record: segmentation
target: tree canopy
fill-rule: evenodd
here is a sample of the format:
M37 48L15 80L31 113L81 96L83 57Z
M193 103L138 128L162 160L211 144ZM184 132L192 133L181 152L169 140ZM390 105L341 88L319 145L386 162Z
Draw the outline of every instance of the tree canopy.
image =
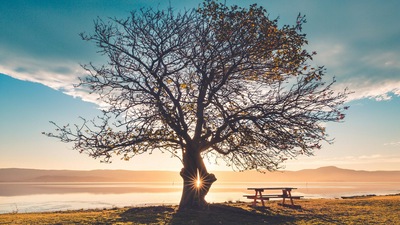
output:
M199 8L176 13L172 8L165 10L143 9L132 12L129 18L104 20L98 19L95 23L94 33L81 35L83 39L95 43L101 53L108 57L108 64L100 66L92 64L84 65L87 75L81 78L80 86L88 88L100 96L99 100L105 103L104 116L91 120L83 119L83 124L72 126L57 126L55 133L45 133L51 137L55 137L64 142L72 142L76 150L87 153L94 158L100 157L108 163L114 155L127 161L136 155L157 150L166 151L181 159L185 170L208 175L202 159L222 160L237 170L277 170L286 159L302 155L312 155L315 149L319 149L323 141L331 142L324 128L326 122L336 122L343 119L344 101L348 91L337 93L331 89L335 81L324 82L325 67L311 65L315 52L306 51L307 40L301 26L307 21L300 13L294 25L278 26L278 19L270 19L266 10L255 4L245 8L230 6L211 0L206 0Z

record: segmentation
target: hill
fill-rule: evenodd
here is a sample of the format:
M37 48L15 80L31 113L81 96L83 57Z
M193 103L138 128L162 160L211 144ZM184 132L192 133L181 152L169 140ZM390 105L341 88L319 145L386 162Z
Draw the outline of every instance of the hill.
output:
M316 169L309 169L297 171L268 172L264 174L259 173L255 171L250 171L238 173L230 172L215 172L216 176L224 180L232 181L237 180L245 182L258 182L262 181L269 182L400 182L400 171L362 171L338 168L331 166L329 167L323 167Z
M0 182L181 182L179 172L167 171L139 171L117 170L93 170L89 171L69 170L47 170L27 169L7 168L5 169L0 169ZM400 182L400 171L361 171L337 168L338 167L323 167L316 169L309 169L297 171L286 171L261 173L254 171L239 172L227 171L218 171L214 172L219 182Z
M9 169L0 169L0 182L168 182L180 179L179 174L180 173L168 171L139 171L117 170L93 170L89 171L71 170L49 170L27 169L11 168Z

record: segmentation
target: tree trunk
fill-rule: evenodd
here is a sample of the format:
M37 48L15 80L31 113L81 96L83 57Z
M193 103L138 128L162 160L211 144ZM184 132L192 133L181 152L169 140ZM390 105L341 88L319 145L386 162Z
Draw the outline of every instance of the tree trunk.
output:
M202 158L198 152L192 151L187 151L184 155L183 160L184 167L181 171L180 174L183 180L183 189L181 199L179 206L179 210L192 209L194 208L199 209L203 209L207 208L207 201L206 203L205 198L213 182L217 180L214 174L208 173L205 166ZM200 183L197 183L199 179Z

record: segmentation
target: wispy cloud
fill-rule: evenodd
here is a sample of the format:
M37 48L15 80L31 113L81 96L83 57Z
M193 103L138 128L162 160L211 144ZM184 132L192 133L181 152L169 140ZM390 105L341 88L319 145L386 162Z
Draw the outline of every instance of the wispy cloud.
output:
M40 83L51 88L62 92L71 96L80 98L85 101L97 104L101 107L102 103L98 99L98 95L91 94L86 90L82 88L77 88L73 86L79 83L79 77L85 76L85 72L77 62L69 61L68 60L60 61L54 60L54 61L18 56L9 53L8 58L2 57L0 52L0 58L2 58L0 66L0 72L7 75L20 80L38 83Z
M375 154L371 155L363 155L356 158L360 159L378 159L383 157L382 155L378 154Z
M399 23L391 23L399 19L399 15L395 10L399 5L399 1L388 1L383 4L377 2L371 1L360 3L356 1L346 2L346 7L340 7L341 13L337 13L338 10L313 11L311 15L316 22L310 21L310 25L315 27L310 34L310 48L319 52L314 61L319 65L325 65L328 70L328 75L334 75L337 79L337 89L340 90L347 87L355 93L348 98L348 101L367 98L380 101L385 100L389 100L394 96L400 96L400 45L398 38ZM318 21L321 17L332 18L322 21ZM332 9L340 6L338 4L331 4ZM315 4L325 4L322 2L316 1Z
M367 98L379 101L385 100L389 100L394 96L400 96L400 53L390 51L366 52L362 49L358 49L337 41L324 40L326 41L318 43L312 46L317 50L318 54L314 62L318 65L324 65L327 67L328 75L335 76L338 81L334 87L338 92L346 88L353 92L348 98L349 101Z
M371 55L368 55L360 59L364 62L364 63L373 67L384 69L400 69L400 53L392 51L387 51L385 52L379 52L375 54Z
M347 100L349 101L368 98L369 99L373 99L379 101L390 100L394 96L400 96L400 80L394 79L390 80L390 79L379 81L381 82L374 82L373 79L368 80L367 78L354 78L347 81L339 83L336 87L337 91L342 89L347 88L354 93L350 94Z
M385 143L384 146L399 146L400 148L400 141L396 142L393 142Z
M21 80L40 83L47 86L57 90L66 90L68 91L73 89L73 84L76 84L78 81L78 77L83 74L82 71L77 64L70 63L66 62L52 62L40 60L36 60L31 58L15 57L10 57L9 60L3 62L0 66L0 72Z

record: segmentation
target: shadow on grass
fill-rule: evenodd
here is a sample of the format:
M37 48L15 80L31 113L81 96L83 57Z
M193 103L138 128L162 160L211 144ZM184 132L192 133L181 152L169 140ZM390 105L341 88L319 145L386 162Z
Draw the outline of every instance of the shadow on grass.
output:
M152 206L150 207L140 207L128 209L128 210L121 214L121 221L124 222L132 222L140 224L159 224L164 221L170 217L170 215L173 215L175 211L174 207L170 206Z
M182 224L195 225L205 224L209 225L218 224L256 224L292 224L296 219L294 215L290 216L278 215L268 210L268 208L245 209L238 207L221 204L211 204L207 210L194 210L176 211L176 207L170 206L161 206L137 208L130 209L121 214L121 222L132 222L135 224L165 224L178 225Z
M323 213L325 212L316 212L313 210L303 210L304 212L305 218L306 216L307 221L319 221L319 223L328 224L339 225L344 224L343 221L337 219L333 219L333 218L325 214Z
M208 210L200 211L191 210L182 212L176 212L169 224L175 225L182 224L222 224L284 224L293 222L295 218L273 214L266 209L262 209L249 211L241 208L219 204L211 204Z

